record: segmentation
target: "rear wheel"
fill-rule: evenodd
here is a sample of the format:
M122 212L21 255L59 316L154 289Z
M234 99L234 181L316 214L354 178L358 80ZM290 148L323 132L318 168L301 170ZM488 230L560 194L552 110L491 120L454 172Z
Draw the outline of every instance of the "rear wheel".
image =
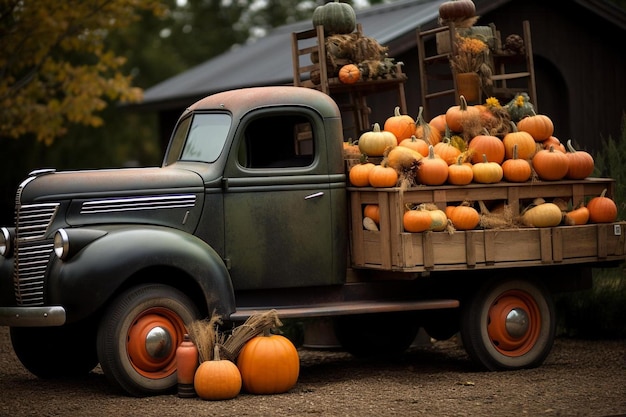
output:
M413 343L419 330L420 326L417 312L394 312L392 313L385 313L339 316L334 319L335 335L340 344L348 352L358 357L371 356L379 356L402 353Z
M555 310L551 294L542 284L527 280L519 279L492 283L485 286L474 296L464 308L461 323L461 336L465 349L473 360L488 370L510 370L536 367L542 364L550 352L555 338Z
M89 373L98 363L98 358L96 352L96 333L94 324L90 322L60 326L40 328L36 327L14 327L10 329L11 341L14 352L24 367L35 376L42 378L57 378L83 376Z
M135 396L141 396L161 394L171 391L177 383L175 352L187 331L185 325L199 318L199 312L191 300L183 293L169 286L155 284L136 287L127 291L114 300L103 317L99 327L97 339L98 354L102 368L107 378L129 394Z

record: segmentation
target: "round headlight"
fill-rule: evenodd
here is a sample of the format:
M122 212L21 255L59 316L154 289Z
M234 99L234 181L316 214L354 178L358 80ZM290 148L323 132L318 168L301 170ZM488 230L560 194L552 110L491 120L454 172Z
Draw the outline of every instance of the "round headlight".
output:
M66 259L69 253L69 238L67 233L64 229L60 229L55 232L54 238L54 251L57 257L58 257L62 260Z
M0 256L7 257L11 256L12 248L12 238L11 233L8 228L2 227L0 230Z

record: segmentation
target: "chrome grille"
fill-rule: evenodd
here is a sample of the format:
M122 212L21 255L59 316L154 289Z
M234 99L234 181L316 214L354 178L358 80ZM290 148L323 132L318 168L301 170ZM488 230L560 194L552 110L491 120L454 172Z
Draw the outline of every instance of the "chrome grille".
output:
M48 261L53 250L53 240L44 238L49 227L53 220L59 206L58 202L40 204L18 205L16 216L16 244L14 278L16 300L19 305L42 305L44 301L44 278Z

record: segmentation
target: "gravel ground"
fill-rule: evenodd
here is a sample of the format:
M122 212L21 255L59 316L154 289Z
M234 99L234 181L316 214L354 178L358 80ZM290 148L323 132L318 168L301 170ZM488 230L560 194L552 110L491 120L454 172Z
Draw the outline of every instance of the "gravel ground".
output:
M226 401L205 401L198 398L179 398L176 394L142 398L127 397L115 391L98 368L84 379L55 381L37 379L23 368L11 349L7 328L0 328L0 416L74 416L78 417L141 416L324 416L478 416L609 416L626 415L626 341L592 341L557 339L552 352L541 368L511 372L477 372L456 340L419 344L400 357L384 360L359 360L341 351L300 349L301 370L298 382L288 393L277 395L253 395L242 393L234 399Z

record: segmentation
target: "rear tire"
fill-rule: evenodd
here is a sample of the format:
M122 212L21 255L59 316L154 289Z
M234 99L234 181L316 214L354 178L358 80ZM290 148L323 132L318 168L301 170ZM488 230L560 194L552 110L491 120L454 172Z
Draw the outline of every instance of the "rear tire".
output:
M98 354L103 371L109 380L130 395L140 397L150 395L156 395L171 392L177 385L176 363L175 354L187 331L185 325L199 318L200 313L189 297L177 289L164 285L155 284L139 286L128 290L112 302L103 316L98 332L97 339Z
M533 368L542 364L550 352L554 342L556 325L554 303L551 295L542 283L521 279L514 279L501 282L494 281L486 285L474 295L464 307L461 320L461 335L464 347L471 358L478 364L491 371Z

